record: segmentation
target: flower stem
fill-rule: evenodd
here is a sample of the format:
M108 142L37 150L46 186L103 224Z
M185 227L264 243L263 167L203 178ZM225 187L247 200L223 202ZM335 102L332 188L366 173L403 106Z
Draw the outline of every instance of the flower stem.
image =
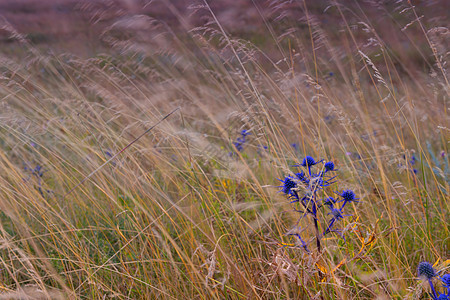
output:
M319 254L321 251L321 247L319 231L318 222L316 215L317 211L316 209L316 205L315 201L313 201L313 205L312 209L314 214L314 223L316 235L316 243Z
M429 284L433 293L433 297L434 299L438 299L438 297L436 293L435 289L431 280L431 279L432 278L428 279Z

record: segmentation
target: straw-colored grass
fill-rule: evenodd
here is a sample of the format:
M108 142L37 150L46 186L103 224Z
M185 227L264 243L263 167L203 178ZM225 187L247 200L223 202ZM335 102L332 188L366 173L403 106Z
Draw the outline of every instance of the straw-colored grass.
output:
M114 34L114 25L101 37L114 51L85 60L68 54L48 56L14 33L27 57L1 56L0 103L0 298L109 299L377 299L424 299L427 288L416 279L416 264L427 259L442 273L449 267L449 210L448 137L448 86L445 57L434 30L415 17L415 9L405 4L405 20L391 19L391 31L409 38L412 49L407 53L395 51L396 42L376 31L362 11L350 12L338 4L329 9L336 19L336 26L324 26L300 3L304 16L299 25L284 19L266 20L265 42L271 45L271 53L227 32L208 5L203 8L212 21L202 28L174 33L162 25L151 42ZM353 189L362 202L351 205L350 216L339 224L345 230L346 242L334 234L323 240L323 252L305 253L287 233L295 224L298 216L278 189L279 179L290 173L306 154L336 162L338 181L331 190ZM177 107L181 108L103 167L98 168L155 123ZM232 144L243 128L251 131L243 151L237 153ZM127 20L136 24L154 21L143 18ZM314 231L310 227L302 234L313 239ZM94 170L90 179L71 190ZM418 57L423 63L422 70L413 60ZM413 167L409 162L413 154L418 159Z

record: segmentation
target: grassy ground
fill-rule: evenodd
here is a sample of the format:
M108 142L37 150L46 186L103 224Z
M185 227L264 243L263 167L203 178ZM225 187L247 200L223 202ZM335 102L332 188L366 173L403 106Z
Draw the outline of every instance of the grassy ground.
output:
M420 10L407 3L397 3L392 12L381 6L373 8L368 16L360 6L331 5L322 15L303 3L277 4L263 8L271 14L261 14L261 26L251 34L222 26L226 20L217 18L208 5L198 8L207 21L201 26L188 31L181 17L176 34L164 24L139 15L120 20L99 36L108 52L84 59L71 54L49 55L8 26L2 26L16 42L15 53L1 54L0 103L0 298L112 299L428 299L429 286L417 280L417 264L426 259L442 274L449 271L449 248L448 85L446 62L448 31L435 15L420 17ZM346 207L347 217L338 222L346 240L333 233L323 238L321 252L315 247L315 231L310 218L303 218L299 224L310 251L304 251L295 237L285 234L295 229L299 215L277 186L286 175L293 174L306 155L336 163L336 182L325 190L326 195L351 188L361 200ZM124 151L125 147L171 111L180 108ZM250 131L240 152L233 144L243 129ZM329 218L326 208L318 213L321 220Z

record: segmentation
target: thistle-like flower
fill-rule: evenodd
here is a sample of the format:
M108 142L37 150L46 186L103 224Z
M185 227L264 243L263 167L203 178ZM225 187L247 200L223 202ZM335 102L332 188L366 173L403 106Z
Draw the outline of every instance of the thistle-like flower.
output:
M323 167L318 170L314 171L313 167L325 160L316 161L312 156L306 156L300 165L294 167L303 167L307 169L307 173L302 171L286 176L283 180L278 179L284 184L280 186L282 192L286 194L291 204L297 203L302 207L299 209L294 207L294 211L301 213L300 217L297 224L306 216L310 216L315 228L317 249L321 253L321 238L330 232L342 232L338 229L333 228L337 222L347 216L343 212L345 205L349 202L358 202L354 192L351 190L345 190L340 193L336 193L341 198L326 197L320 198L318 193L325 193L324 189L335 183L336 176L329 176L329 172L335 171L335 164L331 161L323 163ZM327 221L320 219L324 214L318 212L326 206L331 210L328 214L332 217ZM307 250L306 243L299 233L294 234L288 234L297 236L301 242L304 249ZM325 231L319 232L320 223L324 223ZM338 206L339 201L344 203ZM341 233L341 236L345 239Z
M278 179L284 184L281 186L280 187L282 188L282 192L287 195L291 196L293 195L292 190L292 189L296 188L297 185L291 176L286 176L284 180L282 180Z
M340 209L332 208L330 213L328 214L331 215L332 215L332 219L336 221L340 220L338 219L343 219L344 215L343 217L341 210Z
M343 190L342 193L338 194L338 195L342 197L341 201L345 202L342 204L342 208L345 207L346 204L350 202L358 202L357 200L359 199L355 198L355 194L352 190L348 189L349 190Z
M442 294L440 293L436 299L439 300L448 300L450 299L449 296L443 293Z
M444 275L440 277L439 277L442 283L444 288L448 289L449 294L450 292L450 274L446 274Z
M310 167L318 163L318 162L315 161L313 157L309 156L306 156L303 160L301 166L306 167Z
M331 171L333 171L335 167L334 163L332 161L328 161L330 162L325 163L324 167L326 172Z
M328 197L322 200L323 204L324 205L330 206L329 207L330 209L334 208L335 203L336 205L337 200L332 197Z
M432 265L428 262L424 261L425 262L420 262L418 266L418 275L419 277L427 280L431 288L433 295L433 299L438 299L438 296L432 282L432 278L436 276L436 273Z
M424 278L429 279L433 278L436 274L434 269L432 265L428 262L424 261L425 262L420 262L418 266L418 273L419 277L423 277Z

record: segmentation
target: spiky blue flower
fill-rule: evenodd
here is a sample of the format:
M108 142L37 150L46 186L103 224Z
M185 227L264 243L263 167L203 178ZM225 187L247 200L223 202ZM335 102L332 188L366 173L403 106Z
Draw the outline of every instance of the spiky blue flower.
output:
M233 142L233 143L238 151L241 152L243 149L242 143L238 142Z
M291 195L292 195L292 189L296 187L296 183L295 182L291 176L286 176L284 180L279 180L284 184L281 186L279 186L283 189L281 190L284 194Z
M333 171L335 167L334 163L332 161L328 161L330 162L325 163L324 167L326 171Z
M314 159L314 158L310 156L306 156L303 160L301 165L304 167L310 167L316 164L317 163Z
M343 201L342 208L345 207L346 204L350 202L358 202L357 199L356 197L355 199L355 194L352 190L348 189L349 190L343 190L342 193L339 194L342 198L341 202L342 201Z
M334 204L338 201L332 197L328 197L324 199L323 200L323 205L326 205L330 207L330 209L334 207Z
M440 300L450 300L449 296L448 296L444 294L439 294L439 296L435 299Z
M298 179L302 181L306 178L306 176L304 172L302 171L300 172L295 174Z
M331 215L332 215L333 219L335 219L337 222L339 219L343 219L343 217L342 213L340 209L332 208L330 213L328 214Z
M348 215L343 215L342 210L340 209L335 208L332 206L330 206L331 212L327 214L332 216L333 217L329 220L329 224L323 233L323 235L325 235L330 232L334 231L335 232L339 232L339 230L333 230L333 227L336 222ZM342 233L341 236L343 237Z
M305 185L309 185L310 180L302 170L301 172L297 173L295 173L295 175L299 181L304 183Z
M345 201L349 202L354 200L355 198L355 193L351 190L344 190L340 195L343 199Z
M37 176L42 177L44 172L43 171L41 166L40 165L36 165L36 167L32 170L33 174L35 174Z
M245 135L246 136L251 134L248 130L244 129L240 132L241 134L245 139Z
M450 274L444 274L444 275L440 277L441 282L442 280L443 286L444 288L449 289L449 293L450 291Z
M431 279L435 276L436 276L436 273L433 267L429 262L424 261L419 263L418 268L418 276L427 280L429 284L433 294L433 299L438 299L438 297L435 289Z
M418 266L418 273L419 277L425 277L426 279L430 279L434 277L436 274L434 269L432 265L428 262L424 261L425 262L420 262Z
M234 143L233 141L234 146L235 146L237 151L240 152L242 152L244 149L244 147L243 147L246 142L246 136L250 135L251 134L248 130L244 129L240 131L241 137L238 137ZM233 156L234 152L233 154L232 152L230 156Z

